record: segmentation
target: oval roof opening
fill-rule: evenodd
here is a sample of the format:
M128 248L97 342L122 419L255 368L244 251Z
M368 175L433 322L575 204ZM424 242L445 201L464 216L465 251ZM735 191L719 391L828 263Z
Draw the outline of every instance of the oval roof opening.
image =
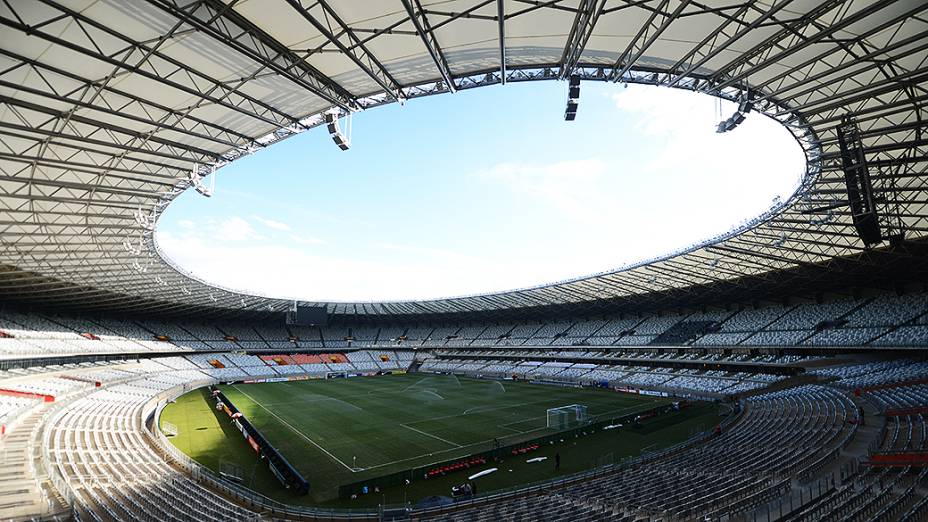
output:
M774 120L753 112L732 132L716 133L718 123L735 113L736 104L679 89L584 82L576 121L563 121L567 82L531 82L463 91L370 110L354 115L351 150L341 152L321 126L230 164L217 173L215 195L207 200L191 189L175 200L160 218L156 237L162 253L173 263L209 283L264 296L333 301L380 301L437 298L507 290L579 277L681 250L689 245L729 231L792 195L805 172L805 155L790 133Z

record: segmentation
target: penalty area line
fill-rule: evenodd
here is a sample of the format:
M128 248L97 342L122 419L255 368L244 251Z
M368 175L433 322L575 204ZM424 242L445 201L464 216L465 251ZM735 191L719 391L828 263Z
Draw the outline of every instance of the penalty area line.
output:
M454 446L457 448L462 448L463 446L432 434L428 433L412 427L405 424L399 424L403 427L418 433L435 439Z
M266 411L276 419L292 431L322 451L332 459L353 473L357 471L355 469L347 465L323 447L314 441L302 432L280 417L275 413L256 400L247 393L241 390L236 385L232 385L235 389L247 397L257 405Z
M491 443L495 439L488 439L457 447L459 448L451 448L434 452L427 454L421 454L416 456L384 463L371 466L359 469L359 471L366 471L396 464L422 459L428 456L435 456L456 451L461 449L475 447ZM419 464L416 466L429 466L441 463L444 460L438 460L423 464ZM522 432L523 434L527 434L547 429L548 428L540 428ZM459 458L467 457L467 454L459 456Z
M517 433L522 434L527 433L524 431L509 427L504 424L500 424L496 426L498 427L507 430L513 431Z

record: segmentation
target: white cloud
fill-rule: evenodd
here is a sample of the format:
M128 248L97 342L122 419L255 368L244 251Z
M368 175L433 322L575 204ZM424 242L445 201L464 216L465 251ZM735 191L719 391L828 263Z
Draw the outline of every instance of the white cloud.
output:
M475 174L482 179L501 185L519 196L535 199L555 210L565 219L587 226L618 218L615 214L616 209L604 194L605 175L611 174L610 169L606 162L598 158L587 159L565 161L550 164L516 163L502 163Z
M255 294L284 298L297 298L327 300L399 300L479 293L532 284L555 277L549 266L524 266L518 259L503 265L487 260L454 255L438 259L419 255L393 261L371 261L333 254L316 254L295 245L230 243L200 232L178 235L159 231L157 237L159 248L178 266L194 268L198 275L213 283Z
M253 216L254 219L263 225L267 227L275 230L286 231L292 231L291 227L287 224L282 222L257 216Z
M389 242L377 242L370 245L375 248L389 251L418 256L425 256L433 258L463 260L474 260L473 256L466 255L459 252L447 249L433 248L422 246Z
M634 121L635 127L660 145L665 153L652 156L643 166L643 173L656 174L675 173L673 190L663 191L662 197L680 200L679 204L701 192L707 192L702 183L709 179L716 188L711 197L717 197L720 208L707 207L700 215L708 228L702 235L720 232L744 219L756 216L770 206L775 196L785 200L795 191L805 170L805 159L799 147L782 147L793 139L780 124L759 113L750 113L745 121L733 131L720 134L714 131L718 121L733 114L736 108L734 103L679 89L633 86L611 95L616 107Z
M258 240L264 239L262 235L257 234L249 222L242 218L236 216L220 221L215 227L215 234L216 238L222 241L235 241Z
M629 115L637 117L636 127L649 136L668 136L694 133L702 134L706 130L713 132L715 128L704 124L713 120L718 110L718 103L722 104L721 111L728 116L736 109L733 103L716 99L710 99L705 95L679 89L630 85L629 87L613 94L612 99L618 109Z
M291 241L297 244L304 245L321 245L326 243L324 240L316 237L310 236L292 234L289 236Z

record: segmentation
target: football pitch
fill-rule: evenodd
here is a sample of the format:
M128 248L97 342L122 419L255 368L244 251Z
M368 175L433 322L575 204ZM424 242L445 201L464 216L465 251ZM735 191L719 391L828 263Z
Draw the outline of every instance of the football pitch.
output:
M287 498L268 471L255 460L253 453L228 419L212 410L202 389L186 395L165 409L161 419L179 427L172 443L213 470L236 468L247 484L271 497L293 502L334 505L365 505L380 499L354 501L336 500L338 486L461 457L493 448L497 440L504 446L557 432L546 427L546 409L571 404L586 404L590 418L610 418L646 410L668 403L669 399L620 394L607 390L556 387L519 382L482 380L446 375L411 374L362 378L228 385L220 387L226 395L311 484L309 497ZM667 445L685 439L698 428L705 429L718 420L716 409L703 405L662 418L648 434L626 429L608 431L542 449L537 455L559 450L566 463L561 473L589 468L606 457L626 456L650 445ZM489 489L552 477L553 466L526 466L521 460L514 469L485 482ZM446 494L452 484L464 481L469 472L446 480L415 481L401 492L382 492L387 502L428 494Z

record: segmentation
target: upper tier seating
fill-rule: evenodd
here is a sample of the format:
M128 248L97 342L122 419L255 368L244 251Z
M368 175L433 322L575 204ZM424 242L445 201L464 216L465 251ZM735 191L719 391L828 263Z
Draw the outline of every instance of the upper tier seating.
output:
M431 348L456 347L565 346L606 346L689 345L701 347L795 347L816 346L928 347L928 292L904 295L886 294L855 299L843 298L820 303L807 302L785 306L771 306L733 311L721 310L637 317L559 320L546 323L510 323L373 327L329 326L324 328L226 322L209 323L83 318L0 311L0 359L97 353L154 352L221 350L285 351L404 346ZM170 341L158 341L158 336L166 336Z

